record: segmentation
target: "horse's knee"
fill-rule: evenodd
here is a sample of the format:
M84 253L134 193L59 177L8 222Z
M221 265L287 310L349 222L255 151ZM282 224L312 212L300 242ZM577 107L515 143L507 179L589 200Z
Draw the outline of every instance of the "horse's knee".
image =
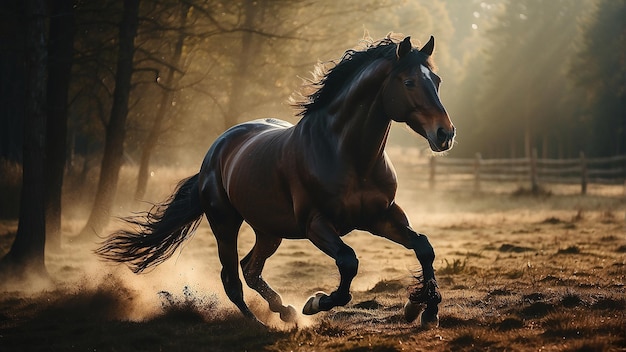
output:
M358 266L359 262L355 253L353 249L347 246L343 247L338 254L336 261L336 264L341 274L344 275L352 276L352 277L356 276L358 270Z
M435 254L434 249L430 243L426 235L419 234L412 239L412 245L417 257L420 262L429 263L433 263L435 258Z

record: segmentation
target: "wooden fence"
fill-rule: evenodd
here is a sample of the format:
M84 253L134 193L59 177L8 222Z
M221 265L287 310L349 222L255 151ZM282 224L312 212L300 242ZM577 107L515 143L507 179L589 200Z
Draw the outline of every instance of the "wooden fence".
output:
M619 185L623 184L626 188L626 155L600 158L586 158L582 152L579 158L563 159L547 159L537 158L537 154L534 150L531 158L497 159L483 159L479 153L475 158L452 158L435 156L427 158L414 159L409 163L411 168L428 169L428 183L430 188L435 188L438 182L452 178L473 183L473 190L480 191L486 182L515 182L528 184L532 191L537 191L542 184L579 184L581 193L586 195L588 184Z

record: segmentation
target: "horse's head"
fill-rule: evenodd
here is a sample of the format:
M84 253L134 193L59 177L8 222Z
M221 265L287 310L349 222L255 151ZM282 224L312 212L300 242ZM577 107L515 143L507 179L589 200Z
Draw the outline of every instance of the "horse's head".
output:
M431 35L429 42L418 50L413 48L410 42L410 37L406 37L402 42L397 45L396 56L396 61L383 91L384 106L385 112L394 121L406 123L410 128L427 139L432 150L436 152L446 151L452 147L455 134L455 128L440 100L438 92L441 80L432 70L428 60L434 50L434 39Z

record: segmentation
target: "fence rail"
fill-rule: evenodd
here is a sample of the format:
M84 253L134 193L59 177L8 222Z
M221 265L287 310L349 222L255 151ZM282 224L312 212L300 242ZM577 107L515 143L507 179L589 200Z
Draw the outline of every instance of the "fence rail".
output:
M532 156L528 158L496 159L483 159L479 153L475 158L459 158L435 157L414 159L408 163L410 168L429 169L428 182L431 188L435 188L438 182L453 176L458 180L473 181L473 186L476 191L480 191L484 181L507 181L528 183L533 191L538 190L541 184L579 184L581 193L586 195L588 184L617 185L623 184L626 188L626 155L597 158L588 158L581 152L579 158L561 159L549 159L537 158L537 152L533 151Z

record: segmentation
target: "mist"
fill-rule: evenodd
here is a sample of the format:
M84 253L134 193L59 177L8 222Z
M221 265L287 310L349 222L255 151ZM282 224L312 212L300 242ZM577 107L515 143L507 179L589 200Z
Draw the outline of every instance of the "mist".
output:
M439 1L421 2L342 2L339 9L333 2L256 2L252 4L224 2L192 4L183 19L180 10L171 5L144 3L139 10L142 18L137 36L124 154L126 163L139 165L157 115L162 114L151 162L157 164L195 166L216 137L227 128L237 123L263 117L275 117L295 123L298 119L289 99L301 92L316 64L339 60L345 50L357 47L364 36L379 39L391 32L411 35L416 46L433 34L437 41L435 60L442 78L441 97L459 131L453 156L472 156L479 151L485 156L513 157L526 155L531 148L538 148L545 157L572 157L583 151L591 156L609 156L624 153L623 96L610 97L609 86L604 91L584 77L601 81L615 81L589 70L600 65L613 69L613 77L623 77L610 52L593 54L602 40L618 18L603 18L611 3L591 0L542 2L538 1ZM98 165L104 145L103 138L114 87L115 23L122 15L118 4L105 2L97 4L86 3L76 7L76 31L70 90L68 145L69 163L73 170ZM21 160L20 116L16 111L23 98L18 96L3 105L1 156L13 160ZM398 132L390 142L417 148L427 147L419 137ZM602 94L608 101L602 104L595 98ZM595 22L603 21L604 27L596 29Z
M420 271L414 253L381 238L357 231L344 239L358 253L359 273L352 285L357 305L319 317L299 316L295 324L283 323L256 292L244 286L246 301L271 332L246 321L224 293L216 241L205 218L192 238L172 258L148 273L136 276L125 266L102 261L93 253L109 234L129 225L120 219L145 212L171 195L179 181L197 173L205 154L217 137L236 124L269 116L297 124L302 104L319 85L320 70L333 68L348 50L361 50L368 43L393 35L395 39L410 36L414 47L421 48L432 35L436 42L433 60L442 81L439 96L457 130L454 149L434 155L427 141L403 124L393 123L386 149L400 180L397 200L407 211L413 227L431 236L438 258L435 265L450 303L441 310L446 331L407 341L417 347L417 340L460 341L459 345L436 345L442 349L457 349L472 325L505 334L493 317L510 317L525 337L534 326L546 326L571 315L512 313L518 302L529 303L528 296L544 289L554 295L540 303L561 305L571 293L580 299L577 309L592 309L592 326L578 329L588 336L607 315L613 319L605 330L606 347L623 343L615 338L625 316L595 307L600 294L620 310L625 300L610 290L624 291L624 157L626 153L625 32L626 5L620 0L444 0L416 1L366 0L326 1L60 1L68 7L42 6L46 59L45 68L48 96L37 103L44 122L33 129L32 72L32 9L16 0L0 4L0 147L0 259L0 269L33 269L22 260L4 267L15 248L41 241L41 248L26 252L41 267L23 281L19 270L0 276L0 350L6 335L13 351L28 345L27 332L38 331L38 340L52 339L61 350L73 347L66 337L79 330L76 346L125 350L140 346L183 348L162 338L184 330L196 344L191 350L201 350L207 345L202 334L227 335L224 344L211 340L218 351L231 348L281 350L313 345L331 348L338 338L346 349L364 347L379 334L372 330L365 340L358 328L397 331L407 293ZM284 241L263 275L299 313L310 294L335 287L339 277L334 261L306 240ZM482 179L482 191L471 187L479 178L474 168L454 177L452 161L491 159L540 160L588 159L600 166L581 194L578 173L561 183L548 183L527 193L528 176ZM239 234L238 251L242 258L255 242L253 229L244 224ZM33 154L39 157L41 192L26 180ZM130 331L121 341L109 336L96 346L89 335L103 328L111 336ZM478 307L494 299L508 310L492 314ZM126 84L119 78L124 56L130 69ZM550 339L544 334L531 341L539 349ZM475 306L465 306L465 300L485 294ZM52 332L58 318L66 316L59 334ZM435 183L432 159L442 160ZM56 70L68 64L65 85ZM507 346L507 336L484 346ZM24 223L38 225L39 232L20 229ZM242 325L250 341L237 341ZM23 205L38 214L26 217L19 207ZM64 57L54 43L70 45ZM146 326L165 333L139 334ZM564 282L574 282L572 292L563 292ZM431 333L414 327L408 335ZM374 346L391 349L389 340ZM45 213L32 205L45 203ZM393 336L393 344L407 336Z

